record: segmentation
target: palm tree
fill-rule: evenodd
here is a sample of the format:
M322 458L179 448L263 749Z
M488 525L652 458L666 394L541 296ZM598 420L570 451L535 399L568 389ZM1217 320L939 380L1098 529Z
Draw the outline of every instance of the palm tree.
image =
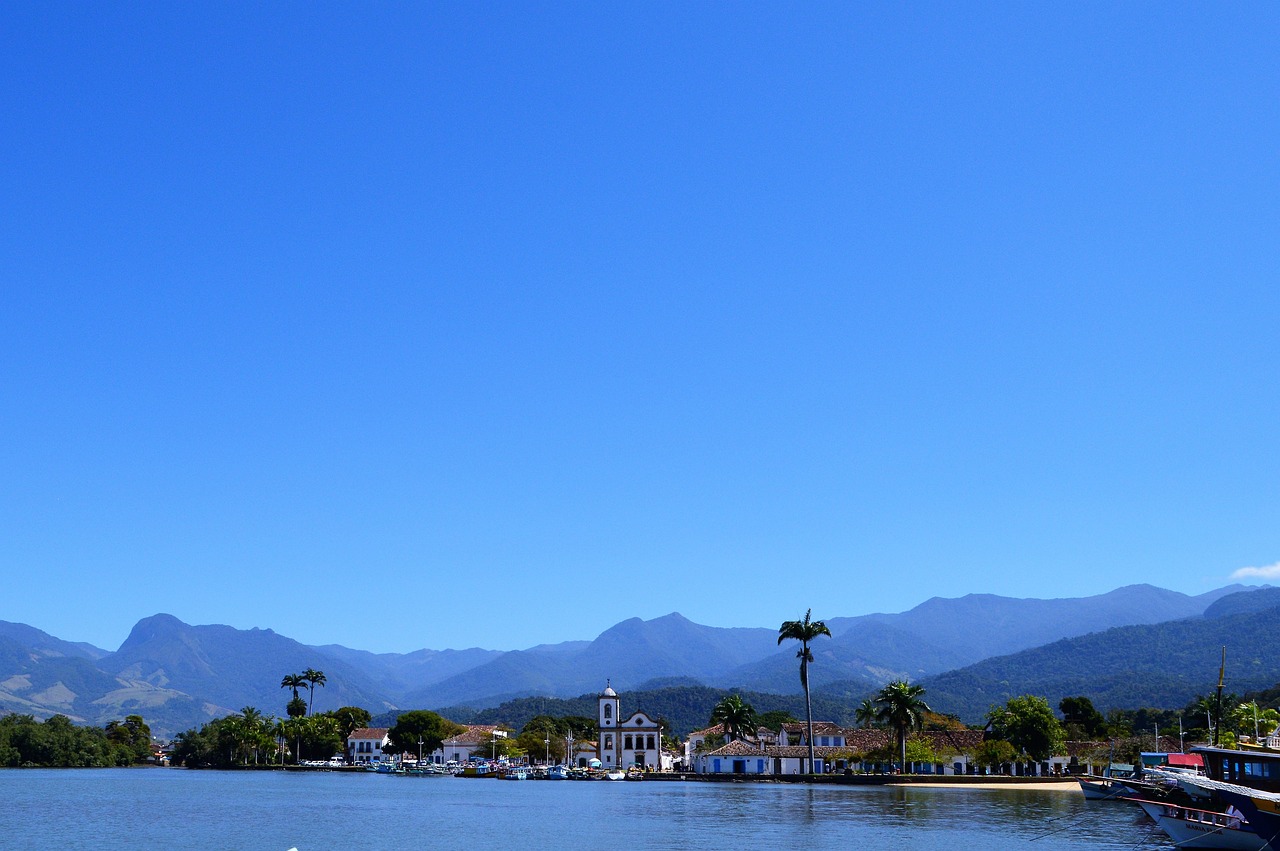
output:
M906 741L909 730L920 726L924 713L932 711L922 698L924 687L917 685L911 685L904 680L892 682L883 687L873 700L878 707L877 719L893 727L896 733L901 757L902 771L906 771Z
M281 684L281 688L291 688L293 700L299 698L298 690L303 687L306 681L305 676L300 674L289 674L282 678Z
M710 718L711 723L717 723L722 724L727 741L744 738L750 732L754 732L755 722L755 711L751 705L743 701L739 695L735 694L725 697L714 708Z
M251 706L245 706L240 713L241 723L246 744L252 749L255 766L258 762L259 751L262 745L263 731L267 725L267 721L259 710Z
M314 689L317 685L324 686L326 682L326 678L324 672L309 668L300 676L310 684L310 699L308 705L308 714L310 714L312 708L314 696Z
M813 773L814 765L813 723L809 683L807 672L808 665L814 661L809 646L811 641L822 635L832 636L824 621L811 621L811 608L805 614L803 621L786 621L779 627L778 645L787 639L801 641L801 648L796 654L800 661L800 679L805 693L807 722L807 736L809 763L809 772Z
M878 709L871 698L864 698L860 703L855 711L855 722L860 726L864 728L869 728L875 725L878 720Z

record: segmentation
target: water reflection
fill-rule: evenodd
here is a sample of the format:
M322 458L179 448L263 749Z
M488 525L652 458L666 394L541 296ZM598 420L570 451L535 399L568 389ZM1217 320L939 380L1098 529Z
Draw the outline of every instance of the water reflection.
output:
M1128 805L1087 805L1078 793L956 789L825 787L785 784L671 782L619 783L507 783L489 780L399 778L367 775L195 772L159 769L80 771L0 770L0 847L136 848L143 812L147 824L163 826L158 838L169 848L356 849L398 848L407 843L427 848L500 844L524 850L561 845L576 847L682 848L703 851L747 847L863 848L884 845L914 849L1095 849L1168 848Z

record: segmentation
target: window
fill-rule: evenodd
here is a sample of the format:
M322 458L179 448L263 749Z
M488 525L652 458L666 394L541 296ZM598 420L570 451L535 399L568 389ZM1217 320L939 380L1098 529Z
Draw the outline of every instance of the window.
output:
M624 741L624 749L633 749L633 739L631 735L626 735Z
M604 740L604 747L607 749L612 749L613 743L612 735L605 735Z
M604 717L607 721L612 718L612 708L611 704L606 703L604 706Z
M650 750L655 749L655 737L651 734L646 737L646 748Z

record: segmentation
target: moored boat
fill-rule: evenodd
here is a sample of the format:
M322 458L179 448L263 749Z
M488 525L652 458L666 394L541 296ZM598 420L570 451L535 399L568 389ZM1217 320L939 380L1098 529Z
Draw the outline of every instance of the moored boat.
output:
M1125 799L1139 805L1164 833L1180 848L1217 849L1224 851L1260 851L1268 847L1267 843L1239 813L1205 810L1173 804L1139 799Z

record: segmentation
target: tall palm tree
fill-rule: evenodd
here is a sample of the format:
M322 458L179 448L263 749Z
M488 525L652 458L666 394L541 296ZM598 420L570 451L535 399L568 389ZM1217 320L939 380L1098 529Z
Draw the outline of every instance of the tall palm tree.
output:
M283 677L281 683L281 688L290 688L292 691L292 698L296 700L299 697L298 690L303 687L306 681L305 676L300 674L290 674Z
M749 732L754 732L755 722L755 711L751 705L743 701L739 695L735 694L723 698L714 708L709 721L714 724L718 723L722 725L727 741L744 738Z
M922 686L910 684L904 680L892 682L883 687L873 700L878 707L877 719L886 723L895 730L900 751L902 770L906 771L906 741L909 730L919 727L922 722L924 713L932 711L922 697L925 690Z
M302 674L302 678L309 683L310 693L310 697L308 705L308 714L310 714L312 709L314 697L314 689L317 685L324 686L326 682L325 674L321 671L309 668Z
M809 683L807 672L808 665L814 661L809 644L820 635L832 636L824 621L811 621L811 608L806 613L802 621L786 621L779 627L778 645L787 640L797 640L801 642L801 648L796 654L800 661L800 679L804 690L806 702L808 754L809 760L809 772L813 773L814 765L813 723Z

